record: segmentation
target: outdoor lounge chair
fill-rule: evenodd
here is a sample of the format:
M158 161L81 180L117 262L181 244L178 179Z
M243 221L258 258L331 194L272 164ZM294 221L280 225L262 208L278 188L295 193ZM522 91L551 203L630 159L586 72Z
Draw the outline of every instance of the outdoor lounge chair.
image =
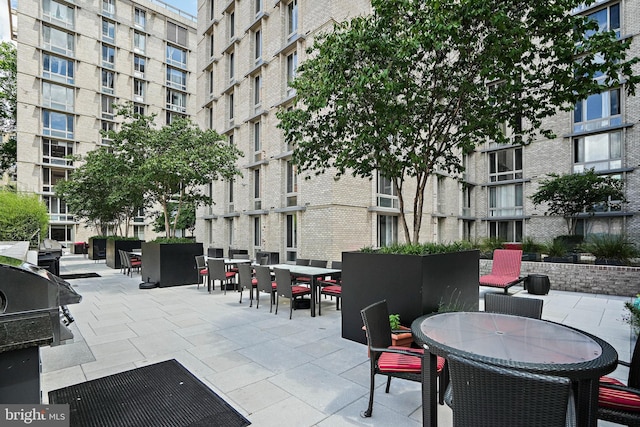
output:
M626 385L616 379L604 376L600 380L598 418L604 420L619 424L630 426L640 426L640 338L636 342L630 363L618 360L618 364L629 368L628 380Z
M503 289L505 294L508 293L508 288L523 281L525 277L520 277L522 253L521 250L496 249L493 254L493 261L491 274L481 276L479 282L481 286L495 287Z
M387 382L385 392L389 393L391 378L395 377L411 381L422 382L421 370L424 353L424 349L392 346L389 316L386 300L382 300L361 310L361 314L366 330L370 361L370 390L369 401L367 410L361 413L361 417L371 417L373 407L375 384L375 374L387 375ZM438 356L437 369L440 380L440 404L444 404L443 397L448 382L445 368L445 359Z
M561 377L536 374L490 365L456 356L451 354L447 359L451 384L450 392L447 396L447 402L453 408L453 427L527 427L531 426L566 427L571 385L570 379Z
M541 319L543 304L543 300L536 298L527 298L513 297L508 295L492 293L486 293L484 299L485 307L483 311L495 313L509 314L537 319Z

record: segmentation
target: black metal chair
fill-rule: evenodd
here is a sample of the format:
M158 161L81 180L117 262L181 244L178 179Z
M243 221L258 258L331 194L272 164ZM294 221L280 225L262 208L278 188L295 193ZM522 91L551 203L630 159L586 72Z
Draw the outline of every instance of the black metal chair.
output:
M204 279L208 280L209 276L206 259L204 255L195 256L196 268L198 271L199 276L198 287L197 285L198 289L202 281L203 286L204 284Z
M297 258L295 263L296 265L307 266L310 264L310 260L308 259Z
M289 298L290 304L290 318L291 320L294 305L297 298L301 298L305 295L311 295L311 288L304 286L294 286L292 283L290 270L286 269L274 268L275 277L277 286L276 289L276 306L275 315L278 311L278 303L279 297Z
M533 426L556 427L565 427L567 423L568 408L570 403L571 383L568 378L535 374L523 371L508 369L470 360L451 354L447 359L451 384L451 391L446 400L451 400L454 427L529 427Z
M630 363L625 361L618 361L619 364L629 368L628 380L626 385L616 379L609 377L604 377L600 378L599 400L598 418L604 420L629 426L640 426L640 338L636 342Z
M209 285L211 286L211 290L215 290L215 281L219 280L221 284L221 288L226 296L227 285L234 282L236 274L227 270L223 259L210 259L207 261L208 279Z
M120 260L120 271L123 275L124 274L126 273L127 265L125 258L126 258L127 254L124 250L118 249L118 252Z
M309 262L309 266L313 267L326 268L328 263L326 260L310 260Z
M255 288L257 292L257 279L253 277L253 270L251 265L247 263L243 263L238 265L238 278L239 284L240 298L239 303L243 303L242 302L243 289L247 288L249 290L250 302L250 307L252 306L253 298L253 291Z
M536 298L532 298L516 297L504 294L488 293L484 297L485 309L483 311L495 313L509 314L537 319L541 319L543 307L543 300Z
M271 313L275 297L277 286L276 282L272 280L270 268L266 266L255 266L255 273L257 281L256 308L259 308L259 296L260 292L264 292L269 293L270 297L270 311Z
M393 347L391 339L391 329L386 299L373 304L360 311L366 330L370 361L370 392L368 408L361 413L361 417L371 417L373 407L375 384L375 374L387 375L387 382L385 392L389 393L391 378L395 377L416 382L422 382L421 368L424 355L424 349L417 349L406 347ZM447 387L448 381L444 368L445 362L444 358L438 357L438 370L440 393L440 404L443 404L444 391Z

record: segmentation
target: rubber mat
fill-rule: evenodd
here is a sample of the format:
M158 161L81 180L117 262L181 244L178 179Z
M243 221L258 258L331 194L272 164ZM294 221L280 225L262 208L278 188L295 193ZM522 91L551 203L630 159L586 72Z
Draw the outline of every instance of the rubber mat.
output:
M50 404L70 404L70 426L87 427L184 427L188 426L201 427L207 426L216 427L240 427L250 425L250 422L179 363L173 359L48 392Z

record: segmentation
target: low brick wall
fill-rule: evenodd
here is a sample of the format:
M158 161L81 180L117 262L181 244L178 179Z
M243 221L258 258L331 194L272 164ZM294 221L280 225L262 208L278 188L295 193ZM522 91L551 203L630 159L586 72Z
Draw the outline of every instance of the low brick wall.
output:
M532 262L522 261L521 276L532 274L541 274L549 276L552 290L557 290L625 296L634 296L640 292L640 267L629 267L598 265L543 262ZM480 259L480 275L488 274L491 270L492 260Z

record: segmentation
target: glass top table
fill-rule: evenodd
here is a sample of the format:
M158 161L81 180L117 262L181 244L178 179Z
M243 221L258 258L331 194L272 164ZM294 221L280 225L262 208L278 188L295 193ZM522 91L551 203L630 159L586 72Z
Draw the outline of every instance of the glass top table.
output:
M617 353L612 346L599 338L582 331L560 324L531 318L486 312L454 312L423 316L412 323L412 332L416 341L429 349L430 357L424 361L430 365L423 372L423 425L432 426L437 425L435 394L435 381L428 380L435 377L435 357L453 354L490 364L537 373L567 377L572 380L576 394L576 413L578 426L597 426L598 378L614 370L617 364Z

